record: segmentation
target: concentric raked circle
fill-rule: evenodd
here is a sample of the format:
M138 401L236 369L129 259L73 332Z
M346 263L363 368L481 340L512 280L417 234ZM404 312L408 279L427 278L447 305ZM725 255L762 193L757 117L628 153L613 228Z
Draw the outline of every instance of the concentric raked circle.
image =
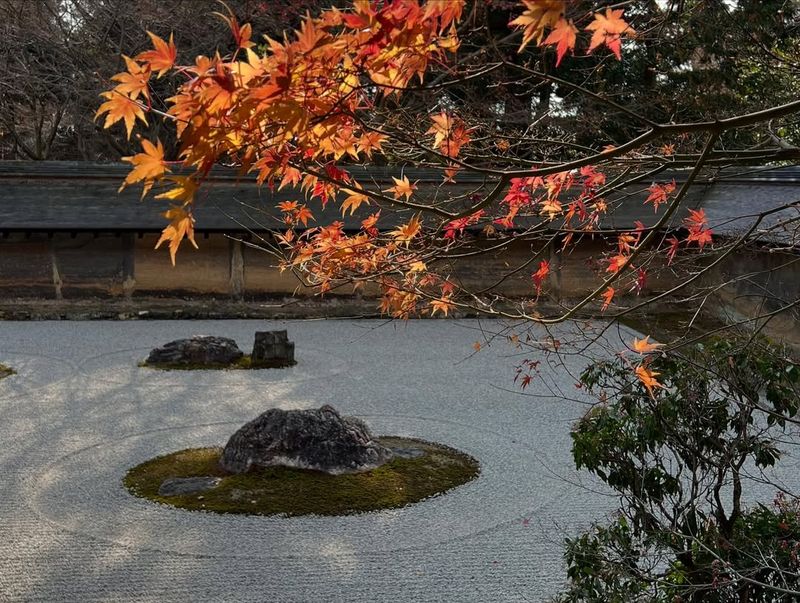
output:
M233 422L165 429L130 435L113 442L103 442L78 451L52 463L26 482L32 507L44 519L70 531L134 548L166 551L193 556L232 557L317 557L326 550L337 554L351 550L378 552L418 548L466 537L516 519L529 512L533 499L546 506L561 497L566 485L551 478L541 463L541 453L536 453L498 434L455 422L423 417L376 415L364 417L378 434L416 437L452 446L473 456L482 464L480 477L445 494L405 508L343 517L270 517L225 515L184 511L134 497L123 488L122 478L129 468L154 456L183 448L219 445L239 426Z
M328 378L344 371L347 367L347 362L325 351L304 347L298 354L298 362L295 366L277 369L231 370L191 370L192 386L203 386L224 387L230 385L291 382L295 383L315 379ZM175 381L185 382L186 371L171 371L138 366L149 354L150 348L135 348L96 356L87 359L79 366L79 370L87 378L116 385L167 385Z
M15 370L15 374L0 380L0 400L2 400L24 396L36 390L59 382L72 377L76 368L66 361L49 356L0 351L0 362Z

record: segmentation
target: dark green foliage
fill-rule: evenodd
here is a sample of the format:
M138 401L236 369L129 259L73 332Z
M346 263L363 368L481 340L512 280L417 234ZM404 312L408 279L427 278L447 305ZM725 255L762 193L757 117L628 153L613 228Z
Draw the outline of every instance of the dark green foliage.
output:
M0 379L10 376L17 373L13 369L1 363L0 364Z
M615 520L607 526L598 525L577 538L567 540L566 560L571 585L563 601L791 601L800 595L798 552L800 548L800 503L781 495L769 506L760 503L747 508L749 477L778 463L791 440L785 436L798 423L796 416L800 402L800 368L785 351L756 338L712 341L653 359L649 367L664 386L651 396L634 374L629 357L593 364L583 373L583 382L600 400L578 423L573 432L573 456L577 467L591 471L620 495L621 505Z

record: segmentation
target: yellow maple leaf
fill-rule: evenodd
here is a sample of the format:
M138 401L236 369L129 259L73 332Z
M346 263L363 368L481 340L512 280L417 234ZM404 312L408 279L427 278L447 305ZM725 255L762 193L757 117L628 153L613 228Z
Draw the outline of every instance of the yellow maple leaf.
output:
M405 243L406 247L408 246L410 242L420 231L421 225L420 215L417 214L406 224L388 233L394 236L394 240L399 243Z
M431 116L431 120L434 122L430 129L425 134L434 134L435 138L433 147L437 149L448 136L453 124L451 116L444 112L439 113L441 114Z
M107 91L99 95L108 100L101 104L95 116L95 120L104 113L106 114L104 125L105 130L121 120L125 123L127 134L129 140L137 118L147 124L144 112L140 104L127 96L115 91Z
M405 176L401 179L393 177L392 178L396 185L395 187L390 187L389 191L393 192L395 198L398 199L403 196L408 200L417 188L416 184L411 184L407 176Z
M522 51L529 42L535 38L538 45L544 37L545 28L555 26L561 18L565 9L564 0L521 0L527 9L519 16L510 22L509 25L524 28L523 39L518 52Z
M365 195L349 189L342 189L350 195L341 203L342 216L344 215L349 208L351 216L356 210L362 204L369 205L369 198Z
M197 182L194 178L187 176L176 176L167 178L176 183L174 187L165 192L160 194L155 197L157 199L167 199L171 201L180 201L184 206L192 203L198 186Z
M122 158L122 160L130 163L134 166L125 179L117 192L122 191L126 186L140 181L144 181L143 189L141 199L149 192L155 180L161 178L165 172L169 172L164 157L164 149L162 143L158 139L156 146L146 139L142 139L141 144L144 152L131 156Z
M652 398L654 395L654 388L662 388L664 387L656 378L660 373L652 371L643 365L638 365L635 370L635 374L648 391Z
M556 199L552 198L547 198L542 204L540 211L541 215L547 214L549 220L553 220L556 216L562 212L562 206Z
M441 311L446 317L449 310L455 308L455 304L448 298L440 298L431 301L430 306L431 316L433 316L437 311Z
M169 249L172 265L174 266L177 251L183 239L187 238L194 247L198 248L194 238L194 218L186 211L182 208L173 208L163 213L163 216L170 220L170 224L163 229L162 234L155 246L157 250L163 242L169 242Z
M115 87L115 91L127 96L132 99L136 100L140 94L149 100L149 88L150 68L144 68L126 55L122 55L127 67L127 71L116 74L110 78L120 83Z

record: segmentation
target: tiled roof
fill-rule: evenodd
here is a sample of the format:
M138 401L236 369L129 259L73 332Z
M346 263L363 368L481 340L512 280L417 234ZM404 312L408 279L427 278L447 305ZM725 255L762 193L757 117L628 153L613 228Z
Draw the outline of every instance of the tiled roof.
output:
M167 207L165 202L151 199L139 200L140 186L132 186L118 194L118 188L129 168L128 164L106 164L75 162L42 162L15 161L0 163L0 231L161 231L164 223L159 211ZM716 173L713 179L696 184L671 222L672 227L678 225L689 208L703 208L715 233L733 236L744 231L756 221L755 216L800 199L800 167L779 168L735 168ZM241 232L279 227L277 202L299 198L292 190L275 191L257 185L253 177L239 178L232 169L214 169L200 195L196 210L198 231ZM632 228L637 219L651 226L656 218L651 207L642 204L649 180L631 188L601 226L608 229L623 230ZM484 179L473 174L459 175L457 184L441 188L441 172L434 170L407 169L402 172L419 184L420 195L441 198L444 192L464 195L479 189ZM796 221L784 229L760 232L761 236L774 241L793 242L793 230L800 219L800 208L791 208L766 216L759 227L763 230L786 220ZM381 189L391 186L390 176L400 176L400 168L347 168L363 182L374 181ZM317 207L314 211L320 224L343 219L346 228L358 228L362 216L342 218L335 204L330 204L324 212ZM675 171L658 175L658 181L683 180L687 172ZM387 211L385 226L405 220L407 215L390 215Z

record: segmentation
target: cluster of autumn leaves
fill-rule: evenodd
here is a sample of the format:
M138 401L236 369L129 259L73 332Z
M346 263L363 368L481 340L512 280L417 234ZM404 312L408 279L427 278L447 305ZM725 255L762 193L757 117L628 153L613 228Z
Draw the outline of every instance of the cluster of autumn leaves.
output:
M422 312L446 314L456 306L457 286L448 278L429 269L423 243L453 244L469 228L486 221L487 228L517 229L519 217L532 215L565 231L563 246L570 245L574 233L592 231L609 208L602 196L607 177L593 166L534 178L513 178L496 207L484 207L446 222L438 231L425 234L416 184L403 174L386 191L363 186L344 165L368 161L392 140L370 117L377 89L385 96L400 95L416 77L421 82L431 61L444 62L460 45L454 28L464 8L464 0L393 0L382 2L355 0L349 10L327 9L316 18L306 17L293 38L267 39L257 48L249 25L240 25L232 14L220 15L230 26L236 50L229 56L197 56L190 65L178 65L175 43L150 33L153 49L125 59L126 70L112 77L115 87L104 93L98 116L104 115L106 129L121 121L130 137L137 121L147 123L148 115L174 122L180 147L177 160L167 161L162 143L141 139L142 152L123 159L133 166L120 188L141 182L143 198L157 185L162 190L156 197L172 204L164 215L169 220L156 247L167 242L173 262L184 238L195 244L193 209L197 191L218 161L238 164L243 174L254 173L259 184L298 189L298 200L279 204L286 228L276 237L288 256L282 268L301 271L322 293L349 281L358 287L371 280L381 285L381 311L399 318ZM556 46L557 64L576 46L578 30L564 0L522 0L523 12L510 24L523 30L520 50L530 43ZM441 163L446 182L453 182L459 170L459 157L475 131L451 111L429 115L429 150ZM311 203L338 203L343 216L377 203L412 206L415 215L392 230L379 229L380 210L370 211L356 232L346 231L341 220L315 227ZM604 45L620 59L622 37L635 35L618 8L590 15L588 53ZM630 264L646 227L637 223L637 230L619 234L617 253L609 257L606 272L615 275L625 269L633 275L633 289L643 287L647 272ZM701 210L687 217L688 238L667 240L670 262L681 244L704 246L712 239ZM170 74L178 79L177 89L164 108L154 108L150 90L151 80ZM647 201L657 211L675 191L675 183L651 185ZM547 259L530 275L537 298L551 270ZM616 290L609 285L601 295L603 311L612 303ZM643 383L655 376L636 370Z
M556 47L556 66L557 68L568 51L574 51L577 42L578 30L573 20L567 17L567 2L563 0L521 0L526 10L510 24L524 29L520 51L532 41L542 46L552 45ZM620 61L622 36L635 37L635 32L623 18L624 9L606 8L605 13L593 13L591 22L584 29L592 33L587 52L589 53L602 46L606 46Z

